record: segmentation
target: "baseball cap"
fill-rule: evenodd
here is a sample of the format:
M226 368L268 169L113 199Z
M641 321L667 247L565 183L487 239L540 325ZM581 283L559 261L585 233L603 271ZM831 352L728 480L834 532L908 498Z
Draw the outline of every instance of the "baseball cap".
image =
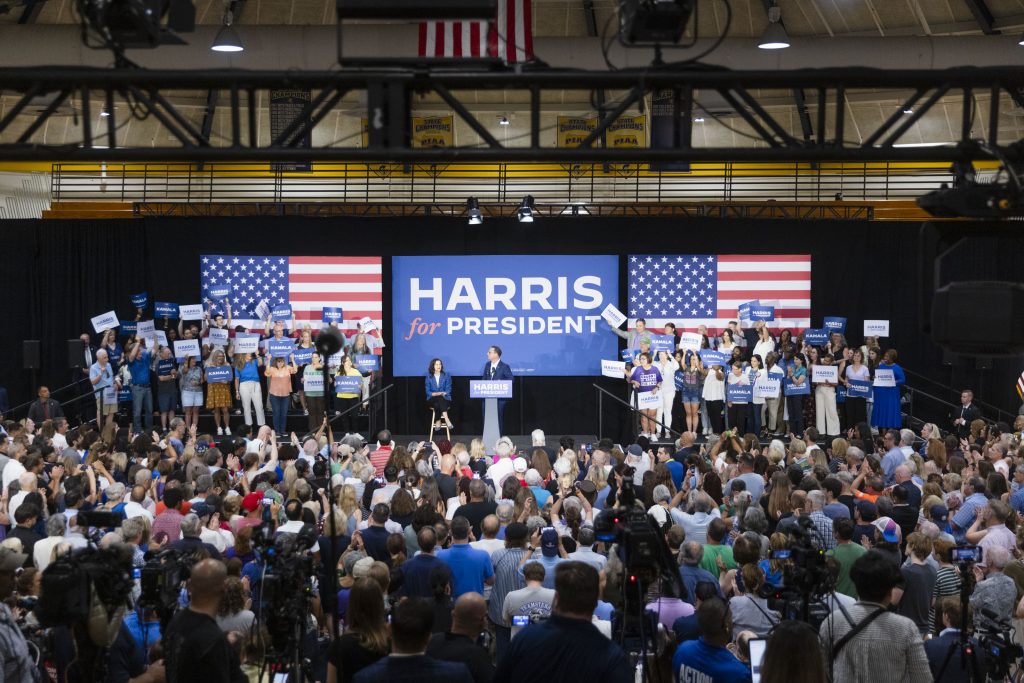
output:
M636 444L631 444L627 449L627 454L632 456L641 457L643 454L643 449L640 445Z
M250 512L256 511L263 499L263 494L259 492L251 492L245 496L242 502L242 508Z
M196 503L192 504L190 512L201 518L210 515L213 510L205 502L201 501Z
M549 528L542 531L541 540L541 548L544 556L553 557L558 555L558 534L553 528Z
M14 572L18 569L24 566L28 556L17 552L9 548L0 547L0 572Z
M515 472L523 473L527 471L528 467L527 462L525 459L526 458L518 457L513 460L513 467Z
M891 543L896 543L900 541L900 529L897 523L889 517L883 516L873 522L873 526L881 533L884 540Z
M937 523L947 523L949 511L946 506L942 505L932 505L929 511L932 520Z
M856 503L857 509L859 511L862 518L865 522L873 522L877 517L877 506L872 502L868 500L861 500Z

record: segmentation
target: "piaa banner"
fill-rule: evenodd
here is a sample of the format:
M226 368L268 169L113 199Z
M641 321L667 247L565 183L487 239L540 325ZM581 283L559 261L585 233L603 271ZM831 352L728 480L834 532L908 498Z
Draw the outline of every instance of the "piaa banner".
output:
M481 376L489 346L498 346L515 374L545 376L600 375L602 360L617 356L618 339L600 319L607 304L618 300L618 260L616 256L498 255L468 258L464 256L398 256L393 259L393 314L394 376L422 376L430 358L441 357L450 373L459 376Z

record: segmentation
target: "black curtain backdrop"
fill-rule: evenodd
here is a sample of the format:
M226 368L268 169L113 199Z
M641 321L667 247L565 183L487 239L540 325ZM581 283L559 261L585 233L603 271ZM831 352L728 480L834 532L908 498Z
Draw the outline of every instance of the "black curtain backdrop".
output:
M759 253L810 253L812 257L812 313L815 326L825 314L847 316L850 341L860 343L863 318L891 320L890 343L899 350L901 365L950 386L972 385L980 398L1014 412L1019 404L1012 384L1022 368L1022 358L997 359L991 371L977 372L973 358L944 364L942 351L921 331L931 298L930 268L936 236L968 236L943 274L957 278L1018 280L1024 237L1005 231L983 235L978 223L943 223L938 230L929 224L833 221L727 220L671 218L558 218L523 225L511 220L489 220L482 226L467 226L463 220L439 217L322 219L261 217L257 218L144 218L132 220L53 220L3 221L2 226L9 259L0 273L11 328L0 339L0 381L9 391L12 406L32 398L31 373L23 369L21 340L38 338L42 343L40 381L57 388L69 382L66 340L91 331L90 317L114 308L123 319L134 319L129 294L145 290L152 301L199 302L199 257L201 253L291 255L379 255L384 257L384 336L389 345L391 255L465 254L468 259L498 254ZM624 396L623 383L603 378L536 378L517 381L516 397L506 410L506 431L526 433L538 426L550 433L597 434L598 412L594 382ZM385 378L396 383L389 400L389 426L397 433L425 433L429 416L423 407L421 378ZM479 408L466 402L454 411L460 434L480 430ZM605 434L616 436L623 417L605 401ZM625 259L620 262L620 297L626 296ZM455 392L468 395L468 378L456 378Z

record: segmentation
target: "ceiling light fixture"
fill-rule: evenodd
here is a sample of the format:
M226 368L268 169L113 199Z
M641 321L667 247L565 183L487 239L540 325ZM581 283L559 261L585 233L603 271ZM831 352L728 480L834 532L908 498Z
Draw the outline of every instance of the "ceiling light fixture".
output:
M101 117L109 117L110 115L105 106L101 109L100 116Z
M705 121L704 117L697 117L693 119L695 123L702 123Z
M483 223L483 217L479 207L479 203L477 197L470 197L467 201L467 205L468 225L479 225Z
M769 50L782 49L790 47L790 42L789 37L784 27L781 22L781 8L774 4L768 9L768 17L769 23L762 35L758 43L758 48Z
M1017 44L1023 46L1024 46L1024 36L1021 36L1019 39Z
M534 222L534 213L535 211L534 198L530 195L525 196L517 209L517 220L521 223L530 223Z
M220 28L210 49L217 52L240 52L244 50L244 47L237 32L232 26L233 20L233 13L229 6L225 13L223 21L223 26Z
M902 113L907 115L915 113L913 112L915 111L911 108L907 107L902 110Z
M499 125L506 126L510 125L510 121L508 117L504 115L499 118L498 124L499 122Z

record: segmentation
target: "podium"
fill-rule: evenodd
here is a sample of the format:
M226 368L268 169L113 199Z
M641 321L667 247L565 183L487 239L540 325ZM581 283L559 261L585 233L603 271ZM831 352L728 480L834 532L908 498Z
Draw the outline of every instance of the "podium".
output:
M499 424L499 400L512 399L512 380L470 380L470 398L482 399L484 404L484 423L482 440L488 453L493 453L496 444L501 435Z

